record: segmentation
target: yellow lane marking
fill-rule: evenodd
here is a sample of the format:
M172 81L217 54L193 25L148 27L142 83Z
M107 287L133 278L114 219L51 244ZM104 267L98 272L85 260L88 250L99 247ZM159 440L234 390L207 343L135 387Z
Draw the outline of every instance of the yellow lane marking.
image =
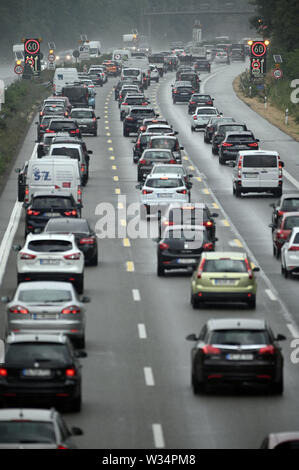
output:
M113 179L115 182L119 181L119 177L118 176L114 176Z
M212 204L214 209L219 209L219 205L218 207L217 203L214 203Z
M106 133L107 136L111 136L111 134L110 133Z
M113 140L109 139L108 138L107 143L112 143L112 141Z
M127 224L125 219L123 219L119 222L121 222L121 226L124 227L126 227Z
M123 246L126 247L131 247L131 244L129 239L128 238L124 238L123 241Z
M187 161L189 160L189 157L188 156L184 156L183 159Z
M134 272L135 269L134 264L132 261L128 261L126 264L126 268L127 272Z
M112 170L117 170L117 166L116 165L112 165Z
M238 247L241 247L239 248L243 247L243 245L240 240L236 239L234 239L234 241Z
M230 227L230 226L229 222L225 219L223 219L222 222L224 226L229 227Z
M114 160L113 161L115 160L115 156L110 156L110 160Z
M122 194L121 193L121 192L120 188L116 188L115 190L115 194L118 195Z
M210 192L206 187L204 190L203 188L203 192L207 195L211 194L210 193Z
M188 170L189 169L193 171L196 169L191 165L192 166L188 166Z
M108 150L110 151L114 151L113 147L109 147Z
M119 202L118 205L118 209L123 209L124 207L123 203L121 202Z
M196 177L196 179L197 181L202 182L202 179L200 177Z

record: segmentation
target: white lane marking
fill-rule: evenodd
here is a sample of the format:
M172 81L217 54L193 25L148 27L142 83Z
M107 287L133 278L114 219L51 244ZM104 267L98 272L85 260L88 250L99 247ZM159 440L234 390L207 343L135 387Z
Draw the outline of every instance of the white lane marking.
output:
M278 300L277 299L276 295L272 292L273 291L269 289L265 289L266 294L267 294L270 299L270 300L274 301Z
M17 201L16 201L6 230L1 243L0 248L0 285L2 285L3 276L5 272L8 259L12 244L18 227L22 209L22 203Z
M132 292L133 298L135 302L136 300L136 302L141 300L141 298L140 293L138 289L133 289Z
M146 327L145 325L141 323L142 324L138 324L138 334L140 339L147 339L147 334Z
M156 423L152 425L152 429L153 433L155 447L158 448L163 448L165 447L165 443L164 439L163 432L161 424Z
M150 367L144 367L144 372L145 382L147 386L155 386L155 383L152 368Z
M287 326L292 335L295 339L299 338L299 333L297 327L292 324L293 323L288 323Z

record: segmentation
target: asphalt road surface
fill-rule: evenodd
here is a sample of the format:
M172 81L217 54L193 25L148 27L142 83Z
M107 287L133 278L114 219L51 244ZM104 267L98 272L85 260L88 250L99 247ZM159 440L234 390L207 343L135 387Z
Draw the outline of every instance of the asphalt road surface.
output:
M209 145L204 143L202 133L191 133L186 105L172 105L170 85L174 82L174 74L169 73L157 84L152 84L146 94L179 133L180 143L185 146L186 154L183 161L195 175L192 196L193 201L207 203L219 216L217 220L217 250L249 250L261 271L258 275L257 311L231 306L212 306L194 311L189 303L190 289L190 274L174 273L158 279L156 272L156 244L151 238L126 240L126 235L119 238L99 240L99 266L85 270L85 292L92 300L87 309L87 358L83 360L83 405L81 414L66 414L67 424L81 426L85 434L76 440L80 448L123 449L167 448L171 449L258 448L267 433L298 430L299 365L290 363L291 341L297 336L298 310L298 280L285 280L280 273L280 263L272 256L271 229L267 226L271 221L271 210L268 205L275 200L268 196L247 196L237 199L232 196L231 168L220 166ZM193 395L190 383L190 351L193 344L184 340L187 334L199 331L206 319L223 317L265 318L276 332L289 337L282 344L285 361L285 391L282 397L268 395L264 390L215 389L198 398ZM126 196L127 204L139 201L136 166L132 162L132 139L123 137L118 107L114 99L113 86L117 79L110 79L107 85L97 90L96 115L100 116L98 137L86 137L87 147L92 150L89 182L84 191L84 208L82 214L95 226L99 219L95 208L102 202L111 203L117 209L125 204L118 196ZM245 122L261 141L261 148L278 150L289 174L299 182L299 169L296 162L299 144L259 117L235 96L230 83L245 66L234 63L229 66L214 66L211 74L202 74L202 85L215 99L215 104L224 114ZM5 234L16 199L17 175L12 171L0 200L0 238ZM16 253L11 250L2 282L1 295L12 293L16 285ZM15 167L31 156L36 136L36 129L32 124ZM22 215L13 243L22 243L24 239L24 220ZM297 188L285 177L283 191L293 191ZM130 219L120 214L119 226L123 229ZM3 337L4 305L1 309L0 333Z

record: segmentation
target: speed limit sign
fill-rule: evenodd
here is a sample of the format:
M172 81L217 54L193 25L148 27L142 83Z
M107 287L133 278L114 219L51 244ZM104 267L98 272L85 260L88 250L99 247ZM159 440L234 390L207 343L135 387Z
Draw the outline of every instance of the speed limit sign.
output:
M282 70L278 68L277 68L273 70L272 74L275 79L278 79L282 78L283 74Z
M52 63L54 62L56 58L55 54L49 54L48 56L48 60L51 64Z
M16 65L14 68L14 72L17 74L22 74L24 70L24 67L21 65Z
M252 55L256 57L261 57L266 54L267 49L265 44L264 43L260 41L257 41L253 43L251 49Z
M121 59L121 55L119 54L117 54L114 56L116 60L120 60Z
M36 39L29 39L25 42L24 46L25 50L28 54L36 54L39 52L40 48L40 44L38 40Z

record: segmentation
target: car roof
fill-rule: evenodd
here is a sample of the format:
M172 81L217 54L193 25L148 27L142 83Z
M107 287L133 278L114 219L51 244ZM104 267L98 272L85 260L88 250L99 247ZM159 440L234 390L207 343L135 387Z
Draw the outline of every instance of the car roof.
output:
M160 149L151 149L147 148L143 151L145 152L149 152L153 153L155 152L160 153L162 151L166 153L168 153L172 155L172 151L169 149L162 149L164 148ZM153 134L149 134L147 135L153 136ZM142 135L146 134L147 133L143 133ZM174 166L173 164L172 167ZM164 163L163 165L165 165Z
M56 142L52 142L51 147L52 148L78 148L78 146L81 150L82 145L80 143L76 142L72 143L73 142L60 142L62 143Z
M21 343L44 342L64 344L68 341L67 337L63 334L54 334L56 333L50 334L38 334L40 333L34 334L27 333L25 334L17 334L11 333L7 336L6 341L6 343L9 344Z
M17 289L20 290L25 291L29 291L33 289L45 289L50 288L60 290L65 290L67 289L72 291L73 287L72 283L68 282L58 281L29 281L27 282L23 282L19 284Z
M29 233L27 236L26 240L26 244L32 241L43 240L55 240L70 241L74 242L75 240L74 235L72 234L59 234L43 233L37 234Z
M239 330L245 329L256 330L266 329L266 324L265 320L261 319L231 318L225 318L223 319L211 319L207 321L207 326L210 331L217 330L224 330L228 329Z
M245 126L245 123L239 122L224 123L220 121L218 124L218 126L227 126L231 125L238 126Z
M163 173L159 174L149 174L147 177L147 179L182 179L182 175L180 174L172 174Z
M268 436L269 443L268 446L269 448L273 448L282 443L294 440L299 441L299 431L295 431L291 432L273 433L270 433Z
M279 155L280 154L276 151L268 150L253 150L249 151L240 151L239 153L243 155L241 156L260 155L273 155L278 157Z
M205 252L205 256L204 256L206 260L217 260L221 259L226 258L234 260L245 260L243 259L247 258L247 254L244 252Z
M58 412L53 408L49 409L27 408L8 408L0 410L0 421L18 420L17 421L24 419L30 421L43 421L47 422L52 421L54 416Z
M53 192L50 193L49 191L38 191L34 192L33 197L33 198L38 197L63 197L72 198L73 196L69 192L65 191L54 192L56 191L54 189Z
M294 198L298 199L299 197L299 192L297 193L283 194L280 199L282 203L285 199L290 199Z
M74 111L90 111L94 112L94 110L92 108L88 107L74 107L76 108L72 108L71 113Z

